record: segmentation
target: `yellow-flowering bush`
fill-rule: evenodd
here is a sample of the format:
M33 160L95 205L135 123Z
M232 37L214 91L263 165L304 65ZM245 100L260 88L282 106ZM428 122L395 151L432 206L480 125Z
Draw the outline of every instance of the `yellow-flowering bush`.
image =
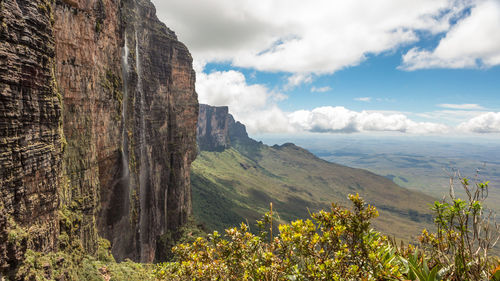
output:
M200 238L191 244L181 244L174 248L176 261L158 265L155 272L158 279L163 280L402 280L405 267L395 248L388 242L387 238L370 229L370 219L379 215L375 208L366 204L357 194L348 197L354 205L352 210L333 204L330 212L322 211L311 215L311 219L295 221L288 225L279 225L279 235L272 236L272 215L268 212L258 224L260 230L257 235L251 234L246 223L237 228L226 229L225 238L216 232L208 236L208 239Z
M469 246L463 242L480 236L474 233L475 222L483 218L482 210L474 196L467 202L455 198L452 204L436 202L433 208L436 216L437 233L430 233L424 229L421 239L423 251L411 245L398 247L386 237L370 228L370 220L378 216L377 209L367 204L357 194L348 196L353 205L352 210L332 203L330 212L322 211L311 215L311 219L294 221L289 224L278 225L279 233L273 236L273 224L272 208L257 224L259 231L256 235L249 232L249 226L243 223L238 227L227 229L223 237L217 231L205 238L201 237L191 244L181 244L173 248L175 258L173 262L158 264L153 272L158 280L366 280L415 280L424 281L447 280L489 280L500 281L498 263L487 256L487 250L491 248L491 244L479 255L464 248ZM488 187L478 183L478 189L484 189ZM472 221L468 222L465 216L471 216ZM483 237L481 241L488 240Z

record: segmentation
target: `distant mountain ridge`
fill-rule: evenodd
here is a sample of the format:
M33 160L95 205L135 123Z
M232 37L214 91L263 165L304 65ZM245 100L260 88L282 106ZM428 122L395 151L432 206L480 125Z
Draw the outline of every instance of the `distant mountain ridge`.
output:
M296 219L309 217L309 212L329 208L331 202L348 205L347 194L359 193L367 202L377 207L381 215L373 224L376 228L386 233L408 241L413 240L422 228L430 227L431 216L428 204L434 201L432 197L399 187L389 179L364 170L351 168L322 160L305 149L290 143L280 145L268 146L249 138L244 125L235 121L228 111L228 107L214 107L201 104L198 125L199 157L193 162L192 171L193 212L197 219L205 223L208 228L219 230L247 221L251 223L269 209L269 203L272 202L280 217L282 223Z

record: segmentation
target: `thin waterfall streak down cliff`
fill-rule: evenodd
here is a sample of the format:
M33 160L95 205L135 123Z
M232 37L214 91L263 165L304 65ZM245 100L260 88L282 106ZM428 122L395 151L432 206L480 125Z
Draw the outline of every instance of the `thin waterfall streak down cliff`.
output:
M144 246L149 243L148 233L146 233L147 229L146 197L147 187L147 162L145 129L145 118L144 116L145 112L144 105L145 101L143 87L140 59L139 44L137 33L137 29L135 32L135 40L136 44L135 49L136 60L137 76L138 79L137 84L137 90L140 96L140 166L139 177L140 193L140 227L139 234L141 254L140 260L144 262L150 260L147 256L147 251Z
M122 147L121 151L122 165L122 173L120 181L122 183L124 195L123 203L124 209L124 213L121 215L125 216L129 211L130 201L129 203L130 181L129 154L128 140L127 125L127 116L129 99L128 86L128 77L129 65L128 61L129 51L126 33L125 32L124 41L124 45L122 53L122 65L123 87L122 112Z
M122 110L122 147L121 151L122 161L122 177L129 177L128 141L126 121L127 116L128 102L128 73L129 67L128 60L129 52L126 33L124 39L124 44L122 60L123 89Z
M119 262L126 260L153 262L156 254L161 259L163 250L157 240L167 232L176 232L185 222L191 212L189 167L196 155L196 126L198 106L192 57L187 48L168 27L157 18L155 5L149 0L105 0L51 1L50 12L43 8L47 0L0 0L2 27L0 26L0 38L0 134L2 138L0 164L0 275L10 279L23 279L16 267L24 263L27 251L48 253L58 251L62 231L59 226L60 212L67 208L78 215L78 235L71 235L75 243L81 245L82 254L96 256L99 249L99 236L109 240L114 258ZM29 234L27 243L7 243L12 227ZM134 49L136 40L140 58L137 71ZM133 38L136 29L138 39ZM141 226L143 245L140 239Z

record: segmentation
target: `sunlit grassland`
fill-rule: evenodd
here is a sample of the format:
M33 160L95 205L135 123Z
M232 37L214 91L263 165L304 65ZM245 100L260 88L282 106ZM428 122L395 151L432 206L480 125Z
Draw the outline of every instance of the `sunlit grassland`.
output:
M431 220L429 206L434 201L432 197L400 187L390 180L367 171L334 164L318 158L302 148L290 144L272 147L257 144L250 154L237 146L221 152L210 152L202 151L192 166L193 212L199 221L204 222L209 229L222 230L243 221L253 222L269 209L269 202L273 203L274 209L279 215L280 223L285 223L296 219L308 217L309 213L328 208L333 201L348 206L347 194L358 193L379 210L381 216L374 221L375 228L385 233L407 241L413 241L423 228L430 227Z

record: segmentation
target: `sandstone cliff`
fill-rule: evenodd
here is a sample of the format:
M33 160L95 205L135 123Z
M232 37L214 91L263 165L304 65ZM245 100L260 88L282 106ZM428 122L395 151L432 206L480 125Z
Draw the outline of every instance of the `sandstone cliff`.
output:
M184 223L191 211L189 169L196 155L195 135L198 110L197 96L194 89L195 77L189 52L170 30L156 18L154 6L147 0L0 0L0 251L0 273L13 269L28 249L45 252L59 250L59 231L68 231L70 236L78 237L84 249L92 255L97 249L98 234L111 240L113 253L118 260L129 258L140 261L153 261L155 254L156 238L168 230L174 230ZM75 220L69 230L58 224L68 213Z
M239 122L234 120L233 116L230 114L227 106L212 106L204 104L199 104L199 111L197 131L197 140L200 151L222 151L240 142L256 142L249 138L244 125Z
M228 106L217 107L201 104L200 103L197 132L197 142L200 150L213 151L222 151L230 145L230 141L228 133Z
M61 184L62 160L61 131L61 97L57 94L54 76L54 43L51 10L41 1L0 1L0 273L14 269L18 264L27 248L49 251L57 248L58 222L57 216L58 202L58 194Z

